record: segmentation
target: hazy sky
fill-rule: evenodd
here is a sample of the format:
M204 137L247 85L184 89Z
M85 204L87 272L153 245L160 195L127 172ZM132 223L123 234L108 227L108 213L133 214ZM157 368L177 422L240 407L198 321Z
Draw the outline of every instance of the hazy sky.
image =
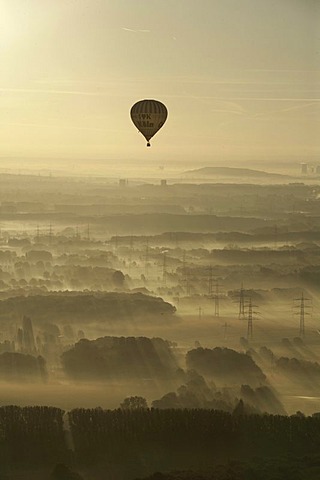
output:
M128 160L153 162L198 159L201 165L250 158L307 158L311 155L320 157L320 85L319 81L320 29L320 1L314 0L0 0L0 157L88 159ZM155 98L165 103L170 111L167 123L154 138L152 149L146 149L144 138L138 133L128 117L132 103L145 98Z

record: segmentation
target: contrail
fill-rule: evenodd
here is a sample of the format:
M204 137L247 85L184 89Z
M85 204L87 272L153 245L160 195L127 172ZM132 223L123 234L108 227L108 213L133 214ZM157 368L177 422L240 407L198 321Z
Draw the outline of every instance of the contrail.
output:
M0 92L15 93L29 93L34 94L32 93L47 94L69 95L97 96L109 95L108 93L94 92L79 91L67 90L56 90L40 89L6 88L0 88Z
M133 29L124 27L120 28L125 31L127 31L137 33L149 33L152 31L145 29Z
M290 97L286 98L276 97L228 97L206 96L199 96L183 94L181 95L173 94L163 94L168 98L186 98L210 100L225 101L267 101L265 102L271 101L288 102L286 101L295 102L319 102L320 98L298 98Z
M318 106L318 104L317 103L312 101L311 103L301 104L289 107L271 111L266 113L266 112L253 115L253 118L264 117L269 117L275 114L284 113L297 110L301 110L314 106Z
M69 125L56 125L32 123L23 123L19 122L9 123L2 123L1 121L0 126L20 127L41 128L57 129L62 130L60 129L74 130L95 131L97 131L105 133L106 129L101 128L89 127L85 127ZM108 129L108 132L119 132L119 130L112 130Z
M288 101L297 102L319 102L320 98L279 98L257 97L229 97L231 98L226 98L223 100L248 101L277 101L284 102Z

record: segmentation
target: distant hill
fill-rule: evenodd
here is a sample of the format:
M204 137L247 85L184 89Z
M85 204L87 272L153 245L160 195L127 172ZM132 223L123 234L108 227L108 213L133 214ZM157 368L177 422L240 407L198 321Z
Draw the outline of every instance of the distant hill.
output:
M229 176L233 177L235 176L255 178L280 178L296 178L289 175L285 175L277 173L271 173L263 171L245 168L227 167L201 167L203 168L187 171L183 173L190 175L217 176Z

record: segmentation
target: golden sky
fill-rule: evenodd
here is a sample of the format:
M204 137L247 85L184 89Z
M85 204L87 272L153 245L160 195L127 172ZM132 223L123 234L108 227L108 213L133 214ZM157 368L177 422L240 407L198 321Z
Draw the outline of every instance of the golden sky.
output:
M130 160L160 163L162 159L214 161L218 163L230 159L273 158L277 160L294 156L303 159L320 154L320 82L320 1L315 0L0 0L0 157L43 158ZM153 139L153 148L147 149L143 138L131 123L129 113L132 104L143 98L158 99L167 105L169 112L167 123Z

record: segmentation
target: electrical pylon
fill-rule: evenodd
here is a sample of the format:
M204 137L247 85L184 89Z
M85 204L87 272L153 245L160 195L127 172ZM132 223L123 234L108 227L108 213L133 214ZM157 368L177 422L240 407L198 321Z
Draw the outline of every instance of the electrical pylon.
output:
M253 299L249 298L247 306L248 307L247 318L247 339L250 340L248 339L252 340L253 336L253 325L254 315L259 315L259 312L253 310L253 308L255 308L258 306L252 304L252 300Z
M309 298L304 297L303 291L300 298L293 299L295 300L293 301L300 302L296 305L294 305L294 308L299 310L295 314L295 315L299 315L299 336L304 338L305 334L305 316L311 314L307 310L311 309L311 305L306 302L311 302L311 299Z
M253 337L253 318L252 305L252 301L250 297L249 301L248 310L248 316L247 335L247 339L252 339Z
M239 293L239 319L241 320L245 319L245 300L243 284L242 282L241 287Z
M303 293L302 292L300 307L300 333L299 331L300 336L304 336L305 334L305 322L304 324L305 316L305 302Z
M211 296L213 292L213 281L212 266L210 266L209 269L209 277L208 288L208 292L209 296Z

